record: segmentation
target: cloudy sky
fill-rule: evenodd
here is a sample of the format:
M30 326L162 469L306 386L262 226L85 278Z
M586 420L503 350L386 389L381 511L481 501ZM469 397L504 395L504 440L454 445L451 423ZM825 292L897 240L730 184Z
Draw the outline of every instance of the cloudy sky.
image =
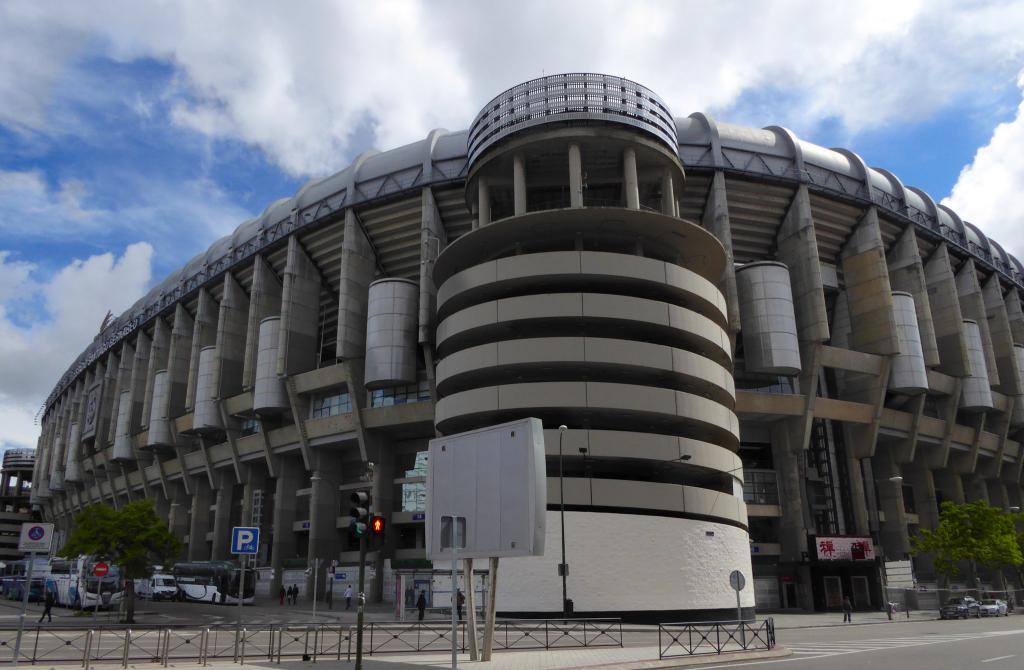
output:
M171 271L274 200L292 194L306 179L340 170L358 153L421 139L431 128L463 129L484 101L504 88L544 73L594 71L634 78L659 93L678 116L704 110L721 119L758 126L784 125L819 145L847 147L947 203L1017 254L1024 252L1024 2L875 1L654 2L644 1L517 2L263 1L77 2L4 0L0 5L0 447L34 446L38 431L33 418L56 379L95 334L107 309L118 313Z

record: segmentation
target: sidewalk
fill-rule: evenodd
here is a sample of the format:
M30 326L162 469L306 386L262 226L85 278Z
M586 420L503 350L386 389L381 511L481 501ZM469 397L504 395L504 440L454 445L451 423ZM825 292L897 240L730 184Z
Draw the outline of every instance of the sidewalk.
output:
M892 624L933 620L938 618L938 612L934 610L918 610L910 612L909 619L907 613L902 611L894 613L891 622L885 612L880 611L860 612L853 612L853 623L843 623L843 616L841 612L789 613L767 614L759 614L756 619L761 620L771 617L774 621L776 630L838 626L882 624Z

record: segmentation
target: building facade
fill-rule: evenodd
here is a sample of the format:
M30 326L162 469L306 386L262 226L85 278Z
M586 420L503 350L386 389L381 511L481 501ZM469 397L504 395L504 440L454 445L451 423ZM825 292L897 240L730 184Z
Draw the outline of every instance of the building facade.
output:
M546 556L504 561L497 609L526 616L561 612L558 542L566 535L569 595L577 613L653 618L734 617L731 570L747 575L743 607L827 609L849 594L860 608L881 605L880 563L906 558L916 529L936 526L940 501L984 500L1006 508L1021 505L1021 429L1024 424L1024 266L956 213L849 151L814 146L781 127L759 129L720 123L701 113L676 118L654 92L619 77L571 73L524 82L491 100L463 132L433 131L422 142L360 156L341 173L315 180L195 257L106 327L59 381L46 404L31 494L46 516L66 529L83 506L151 499L192 560L227 558L231 525L257 525L265 530L260 562L281 571L322 557L355 564L358 547L347 531L347 499L373 461L375 510L389 517L389 534L370 556L377 569L369 596L382 598L387 568L423 567L424 454L429 438L527 416L541 417L546 430L549 518ZM935 578L927 560L915 559L919 580Z
M21 527L23 523L34 520L30 499L32 473L34 469L35 449L15 449L4 450L0 472L0 560L16 560L21 558L22 554L18 549Z

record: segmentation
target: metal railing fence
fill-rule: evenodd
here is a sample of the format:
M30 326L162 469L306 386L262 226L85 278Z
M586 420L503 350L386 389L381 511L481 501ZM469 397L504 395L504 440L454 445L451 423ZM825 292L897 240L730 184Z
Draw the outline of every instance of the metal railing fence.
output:
M772 649L775 645L775 633L773 618L767 618L761 621L693 622L658 624L659 649L659 659L708 654L720 654L724 652L763 649Z

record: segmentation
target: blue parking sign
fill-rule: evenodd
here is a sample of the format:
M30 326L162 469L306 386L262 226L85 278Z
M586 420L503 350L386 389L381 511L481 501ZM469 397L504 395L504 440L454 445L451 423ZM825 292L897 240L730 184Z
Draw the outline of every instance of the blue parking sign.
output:
M255 527L235 527L232 529L231 550L231 554L237 554L254 555L258 553L259 539L259 528Z

